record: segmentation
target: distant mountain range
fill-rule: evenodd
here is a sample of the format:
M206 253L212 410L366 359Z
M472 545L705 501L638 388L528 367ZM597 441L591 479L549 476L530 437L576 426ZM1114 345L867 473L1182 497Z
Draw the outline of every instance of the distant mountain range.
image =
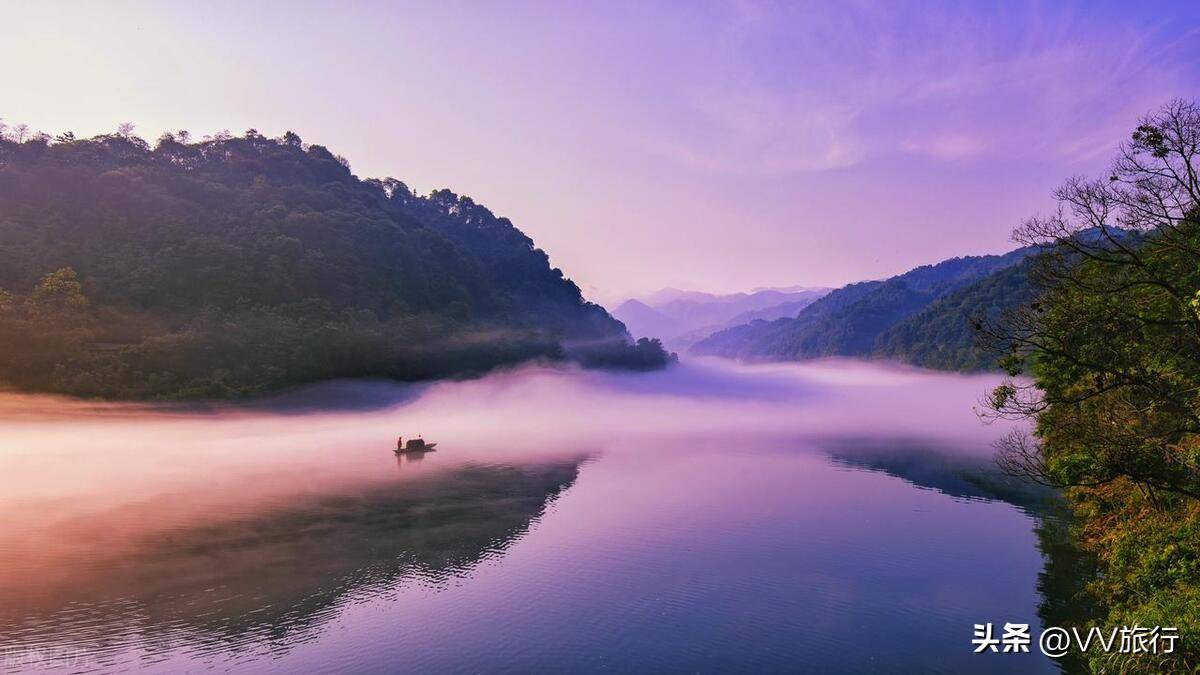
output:
M715 332L695 342L690 352L750 360L800 360L832 356L884 358L926 367L954 370L977 370L994 366L993 359L976 347L970 319L981 316L992 317L1027 300L1033 295L1027 275L1034 249L1024 248L1001 255L959 257L916 268L885 280L854 283L835 290L800 309L796 315L780 318L758 317Z
M685 350L695 343L720 330L757 320L769 320L793 316L829 292L828 288L791 287L783 289L765 288L749 292L722 295L669 288L657 291L641 299L628 300L613 311L613 316L622 321L634 337L659 337L669 349Z

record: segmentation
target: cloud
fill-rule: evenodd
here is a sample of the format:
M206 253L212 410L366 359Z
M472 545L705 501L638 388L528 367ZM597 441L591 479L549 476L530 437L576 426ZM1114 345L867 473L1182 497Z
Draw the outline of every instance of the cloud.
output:
M1188 95L1198 79L1197 14L1185 21L1166 12L1158 24L1146 24L1137 12L1088 12L1086 6L1026 4L993 6L921 4L912 7L847 4L764 4L742 1L714 19L711 57L699 55L683 106L675 112L675 124L651 144L652 149L680 164L702 171L775 174L840 169L896 152L950 162L989 154L1085 161L1108 155L1136 117L1173 96Z
M759 171L774 173L829 170L857 164L864 154L853 129L854 109L835 105L809 105L764 91L742 90L700 95L692 103L704 121L703 127L713 129L700 139L687 142L669 139L660 140L655 147L677 160L694 168L726 172Z

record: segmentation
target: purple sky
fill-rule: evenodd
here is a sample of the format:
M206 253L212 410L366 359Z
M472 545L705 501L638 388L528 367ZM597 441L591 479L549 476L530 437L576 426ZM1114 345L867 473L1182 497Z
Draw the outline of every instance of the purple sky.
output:
M360 177L394 175L421 191L448 186L511 218L593 297L606 301L668 285L722 291L791 284L828 285L889 275L952 255L1005 251L1010 230L1024 217L1050 206L1049 191L1068 175L1098 172L1139 115L1174 97L1200 97L1200 3L753 3L679 2L265 3L21 3L5 8L0 30L0 61L6 64L0 99L0 118L49 132L103 133L130 119L151 140L163 130L185 128L197 135L253 127L273 136L289 128L346 156Z

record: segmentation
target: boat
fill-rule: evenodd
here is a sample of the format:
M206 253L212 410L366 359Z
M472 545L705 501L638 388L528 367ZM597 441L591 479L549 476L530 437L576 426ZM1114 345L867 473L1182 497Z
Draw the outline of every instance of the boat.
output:
M421 453L433 451L438 443L428 443L419 437L415 439L410 439L405 443L401 437L397 437L396 454L411 453Z

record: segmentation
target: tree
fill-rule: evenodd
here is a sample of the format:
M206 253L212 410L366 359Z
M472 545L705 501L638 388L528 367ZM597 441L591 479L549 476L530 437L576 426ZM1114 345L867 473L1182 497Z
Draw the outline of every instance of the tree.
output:
M992 407L1000 416L1046 421L1038 430L1044 441L1054 428L1070 423L1071 434L1047 445L1014 438L1001 457L1007 467L1059 486L1106 484L1123 476L1150 490L1166 490L1200 498L1200 476L1190 438L1200 432L1196 386L1200 381L1200 295L1197 282L1200 271L1200 186L1197 181L1200 147L1200 107L1195 102L1175 101L1140 122L1104 179L1072 178L1053 193L1060 206L1052 216L1030 218L1015 233L1017 240L1045 249L1033 274L1042 296L998 323L984 328L992 345L1007 350L1007 366L1014 374L1030 364L1037 379L1033 385L1008 382L994 392Z
M997 460L1006 471L1066 490L1077 514L1079 543L1100 558L1104 572L1089 586L1109 615L1104 625L1173 625L1186 635L1200 629L1200 178L1200 108L1195 101L1176 100L1141 120L1102 179L1068 179L1054 194L1060 207L1051 215L1029 219L1014 234L1019 241L1043 248L1033 272L1037 297L1001 320L979 327L990 344L1005 354L1003 362L1013 377L993 390L989 404L995 416L1035 421L1033 434L1014 432L1001 444ZM1200 664L1200 649L1185 640L1183 650L1162 659L1117 655L1094 657L1092 668L1119 672L1189 670ZM1032 382L1015 377L1032 373Z
M64 267L44 276L34 288L30 298L32 303L38 308L72 309L81 309L87 307L88 301L82 290L82 285L78 280L78 275L72 267Z
M248 395L327 378L371 376L411 380L474 373L528 359L568 359L565 344L616 344L608 364L643 367L656 350L634 350L622 325L591 302L511 222L448 190L438 199L416 195L398 180L364 181L351 174L327 148L253 134L236 138L223 131L218 139L184 143L184 134L164 135L155 148L135 136L62 137L49 147L0 139L0 203L7 218L0 218L0 286L23 291L0 315L0 383L17 389L100 397L181 398Z

